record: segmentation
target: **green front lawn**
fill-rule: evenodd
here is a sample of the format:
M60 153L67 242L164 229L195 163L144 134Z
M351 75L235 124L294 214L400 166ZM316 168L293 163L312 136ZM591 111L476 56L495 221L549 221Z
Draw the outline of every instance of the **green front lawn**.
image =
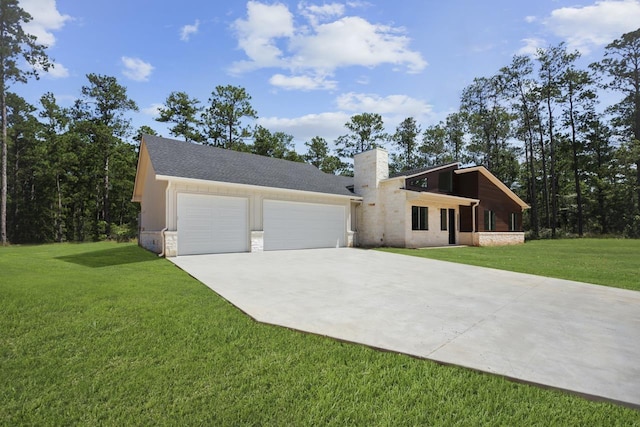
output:
M606 403L588 401L573 395L510 382L499 377L404 356L254 322L197 281L163 259L129 244L100 243L49 245L0 248L0 425L325 425L640 425L640 412Z
M397 253L506 270L572 280L640 291L640 240L626 239L563 239L530 241L522 245L494 247L458 247L431 249L411 249L383 248L379 250Z

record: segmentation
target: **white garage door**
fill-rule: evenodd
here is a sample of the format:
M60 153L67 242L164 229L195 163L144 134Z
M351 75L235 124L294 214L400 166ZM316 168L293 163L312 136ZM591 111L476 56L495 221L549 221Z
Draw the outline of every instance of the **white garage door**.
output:
M248 202L247 198L188 194L178 194L177 205L178 255L236 252L245 252L249 250L248 222Z
M273 250L319 248L345 246L345 210L342 206L291 202L265 200L263 204L264 250Z

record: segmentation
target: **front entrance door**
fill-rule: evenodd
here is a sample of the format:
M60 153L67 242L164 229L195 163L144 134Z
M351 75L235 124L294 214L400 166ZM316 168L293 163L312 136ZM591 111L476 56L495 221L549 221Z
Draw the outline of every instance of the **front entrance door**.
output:
M449 244L456 244L456 220L455 209L450 209L448 210L449 216L449 222L448 226L449 232Z

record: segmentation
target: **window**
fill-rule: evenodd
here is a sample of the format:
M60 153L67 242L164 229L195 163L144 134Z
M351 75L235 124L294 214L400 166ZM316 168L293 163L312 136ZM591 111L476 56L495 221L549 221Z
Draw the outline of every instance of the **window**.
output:
M496 225L495 212L494 212L490 210L485 210L484 213L484 227L485 231L495 231L496 227Z
M412 230L428 230L428 207L412 206Z
M519 231L519 214L517 213L510 213L509 220L509 231Z
M440 192L451 193L453 190L453 170L448 171L440 172L438 178L438 189Z
M446 231L448 227L448 222L447 209L440 209L441 231Z

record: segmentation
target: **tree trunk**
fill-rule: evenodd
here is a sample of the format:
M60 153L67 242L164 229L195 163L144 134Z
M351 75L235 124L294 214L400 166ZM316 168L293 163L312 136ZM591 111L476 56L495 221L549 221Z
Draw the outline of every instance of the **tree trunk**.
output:
M56 235L57 233L56 239L59 243L63 241L63 227L62 222L63 224L62 213L62 201L60 181L59 173L56 173L57 202L56 229Z
M572 143L572 163L574 178L578 214L577 221L578 234L581 238L583 235L583 211L581 193L579 174L578 157L577 151L578 151L576 136L576 129L574 115L573 88L570 83L568 98L569 104L569 112Z
M109 192L109 157L107 153L104 162L104 183L103 206L103 218L105 222L105 232L107 240L110 236L111 232L110 205Z
M537 115L538 120L539 140L539 144L541 153L542 167L543 188L542 190L543 196L543 200L545 211L545 224L546 228L550 228L551 224L550 223L549 200L548 189L549 191L548 182L547 166L546 157L546 152L545 148L543 128L542 123L539 111Z
M531 206L531 211L530 216L532 232L535 237L539 237L539 229L540 227L538 214L537 191L535 168L535 160L533 146L533 132L529 126L529 138L528 147L525 145L525 150L529 149L529 168L530 182L531 196L530 200Z
M556 238L557 216L557 180L555 168L555 144L553 132L553 113L551 107L551 97L550 94L547 98L547 105L549 116L549 136L550 158L550 171L551 185L550 189L551 195L551 230L552 238Z
M7 220L7 122L7 116L6 97L4 87L4 82L2 82L1 94L2 124L2 135L1 176L2 174L1 181L2 181L0 193L0 241L3 246L7 246L7 226L6 228Z

